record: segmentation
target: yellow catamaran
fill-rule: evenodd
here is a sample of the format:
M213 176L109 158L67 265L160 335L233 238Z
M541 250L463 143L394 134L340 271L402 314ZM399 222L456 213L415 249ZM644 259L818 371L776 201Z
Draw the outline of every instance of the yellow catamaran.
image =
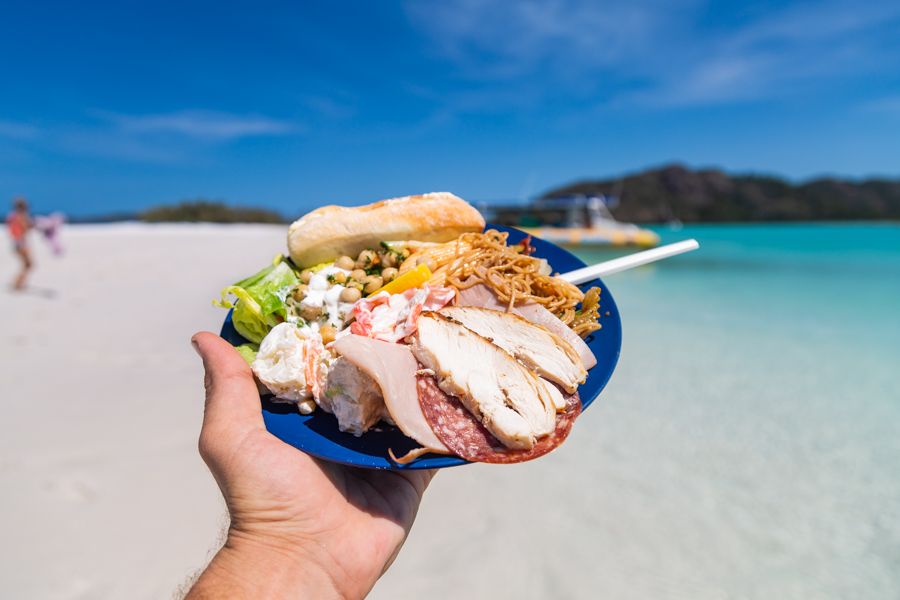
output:
M572 196L566 197L539 199L525 206L494 206L486 208L490 222L517 227L536 236L559 245L569 247L604 246L624 246L653 247L659 244L659 237L655 232L630 223L623 223L616 220L609 211L609 206L617 204L617 198L608 196Z

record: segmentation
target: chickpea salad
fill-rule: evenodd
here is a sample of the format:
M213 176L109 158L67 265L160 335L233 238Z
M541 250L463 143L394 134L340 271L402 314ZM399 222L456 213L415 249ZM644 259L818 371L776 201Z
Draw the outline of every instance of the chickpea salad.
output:
M428 255L419 260L412 255L430 245L419 242L382 242L378 248L365 249L356 256L342 256L334 261L300 269L287 257L278 254L270 265L252 276L223 289L220 300L214 302L217 306L233 309L232 320L235 330L249 342L237 347L259 381L279 400L296 403L301 413L308 414L318 406L336 414L344 430L360 435L368 424L341 416L341 408L362 391L355 388L364 383L363 375L354 373L329 349L332 343L351 332L394 341L405 336L421 310L433 310L448 304L456 294L454 289L426 285L431 273Z
M396 278L398 271L396 267L403 258L402 253L385 249L380 252L365 249L356 259L344 255L332 263L302 270L299 274L299 283L290 289L285 298L286 321L302 326L306 325L317 328L325 344L334 340L337 331L342 330L349 319L353 307L363 296L375 293Z

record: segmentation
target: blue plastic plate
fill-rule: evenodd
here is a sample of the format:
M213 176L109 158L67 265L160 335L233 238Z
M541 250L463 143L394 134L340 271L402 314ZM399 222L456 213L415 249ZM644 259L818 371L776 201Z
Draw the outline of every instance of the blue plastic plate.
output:
M425 455L403 466L394 464L388 457L388 448L399 457L418 445L404 435L397 428L380 423L372 430L359 437L339 431L336 418L322 410L316 410L312 415L300 415L294 405L274 402L269 398L262 398L262 408L265 424L268 430L283 441L311 455L333 462L374 469L433 469L469 464L461 458L435 455ZM587 380L578 389L583 408L587 408L598 396L609 380L615 368L620 353L622 337L620 316L613 298L606 286L599 279L583 285L582 289L595 286L601 286L601 328L585 339L597 359L597 365L590 369ZM585 266L582 261L566 250L546 241L534 238L535 256L547 259L555 272L565 272ZM220 335L235 346L248 342L234 330L229 310ZM489 227L510 232L509 242L515 244L527 235L516 229L490 225Z

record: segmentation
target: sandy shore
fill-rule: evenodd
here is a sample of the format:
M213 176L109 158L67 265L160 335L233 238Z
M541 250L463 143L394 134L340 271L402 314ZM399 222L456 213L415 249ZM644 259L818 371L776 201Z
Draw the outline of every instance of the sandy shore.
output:
M824 434L800 445L772 419L752 423L728 417L717 394L739 400L748 383L721 348L699 345L700 362L658 345L656 337L666 325L645 320L663 301L624 304L626 345L622 363L605 395L583 416L565 447L534 463L507 467L469 466L440 473L428 493L410 538L394 567L375 588L374 598L596 598L857 597L890 598L899 584L882 552L865 544L872 539L897 549L897 484L880 478L897 457L896 446L886 446L878 459L849 455ZM0 442L0 587L9 598L166 598L205 562L223 524L223 504L195 449L202 408L201 368L187 341L196 329L217 330L224 313L209 304L222 286L257 269L283 247L283 227L149 226L126 225L68 227L66 256L57 260L35 239L38 265L29 294L0 293L3 319ZM816 460L831 443L837 450L823 454L861 479L880 482L875 491L845 485L845 478L820 478ZM856 523L844 504L865 514L893 504L880 518L881 538ZM13 256L0 254L0 278L12 278ZM888 435L876 420L867 436ZM752 446L756 434L766 436L763 451ZM700 314L690 326L705 327Z
M5 412L0 439L4 549L0 579L6 592L20 598L165 598L193 570L202 565L222 523L223 508L216 488L196 452L196 437L202 412L200 367L188 341L195 329L216 329L222 315L208 303L219 286L263 264L279 247L281 235L277 228L148 227L127 225L69 227L65 234L66 256L57 260L34 238L38 266L28 294L0 294L0 313L4 314L2 386ZM3 253L0 271L6 281L13 266L11 253Z

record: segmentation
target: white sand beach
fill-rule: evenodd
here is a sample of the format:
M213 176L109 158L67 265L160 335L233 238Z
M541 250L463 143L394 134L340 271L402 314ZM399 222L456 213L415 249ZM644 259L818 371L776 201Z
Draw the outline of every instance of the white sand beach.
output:
M425 497L419 518L399 559L373 592L373 598L762 598L896 598L900 593L900 438L893 369L870 348L847 348L833 360L865 361L866 377L842 378L790 340L816 346L834 341L798 317L798 330L770 332L738 323L739 332L721 332L714 300L700 306L684 285L665 295L647 292L656 271L646 270L609 281L623 314L625 342L621 363L607 391L579 420L569 441L559 451L532 463L513 466L468 466L440 472ZM284 227L120 224L67 227L64 258L54 258L36 237L37 265L28 294L0 293L2 324L0 452L0 596L21 599L165 599L206 562L225 521L217 488L195 450L202 409L202 372L188 339L198 329L218 330L225 312L209 304L223 286L258 269L283 248ZM11 251L0 254L0 279L10 280L15 266ZM819 398L843 399L822 408Z

